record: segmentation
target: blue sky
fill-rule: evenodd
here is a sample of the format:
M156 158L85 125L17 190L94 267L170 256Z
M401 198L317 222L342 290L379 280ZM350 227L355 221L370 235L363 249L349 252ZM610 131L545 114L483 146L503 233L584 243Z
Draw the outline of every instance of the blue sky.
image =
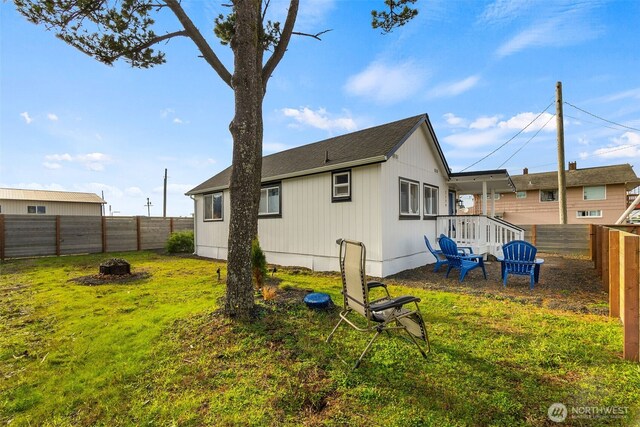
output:
M370 9L381 6L383 1L301 0L297 31L314 33L331 28L322 41L294 36L288 52L270 80L264 104L264 154L270 153L427 112L453 172L463 170L509 140L554 102L556 81L562 81L564 101L623 127L603 121L565 104L565 161L577 161L578 168L623 163L636 164L640 157L640 2L632 0L480 1L418 0L419 16L403 28L384 36L370 27ZM162 215L163 169L168 168L168 215L189 216L194 208L185 192L230 165L232 141L227 127L233 116L233 93L199 56L189 39L173 40L162 47L168 63L149 70L134 69L123 62L110 67L93 60L21 17L10 2L0 2L0 187L102 192L115 215L147 215L146 198L152 200L151 215ZM553 104L531 126L497 152L468 170L506 168L511 173L554 171L557 163L555 109ZM226 10L217 2L184 0L183 4L229 70L233 64L230 50L217 42L211 30L213 17ZM174 17L167 14L159 17L157 34L180 29ZM272 12L283 18L285 1L273 0Z

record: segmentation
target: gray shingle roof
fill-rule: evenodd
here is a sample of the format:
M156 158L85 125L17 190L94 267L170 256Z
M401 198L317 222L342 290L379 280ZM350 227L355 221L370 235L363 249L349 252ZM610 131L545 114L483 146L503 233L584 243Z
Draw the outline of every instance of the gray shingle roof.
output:
M438 145L426 113L413 117L335 137L273 154L263 157L262 172L262 180L267 181L284 177L292 177L327 170L335 170L355 162L367 163L368 159L372 163L385 161L422 123L426 124L434 139ZM219 189L228 188L231 171L231 166L191 190L186 194L196 194ZM444 164L449 169L439 146L437 146L438 151ZM327 155L329 160L325 162Z
M587 168L565 171L566 183L567 187L573 187L588 186L610 184L625 184L628 190L640 185L640 180L633 170L631 165L627 164ZM537 173L522 175L512 175L511 178L518 192L519 191L546 189L554 189L558 187L557 176L557 172L552 172Z

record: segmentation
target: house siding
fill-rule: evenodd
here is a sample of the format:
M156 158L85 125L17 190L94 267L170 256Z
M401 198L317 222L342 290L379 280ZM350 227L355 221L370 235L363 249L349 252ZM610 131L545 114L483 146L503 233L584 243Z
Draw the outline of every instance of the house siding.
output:
M613 224L626 209L626 190L624 184L606 185L606 200L583 200L583 187L573 187L567 188L567 224ZM495 200L495 209L496 215L502 215L504 220L517 225L528 224L559 224L558 202L540 202L540 190L528 190L526 198L518 199L515 193L502 193L499 200ZM578 218L576 212L583 210L602 210L602 217L598 218L594 217ZM481 210L481 197L475 197L475 211ZM489 200L489 211L491 206L491 201Z
M98 203L65 202L45 201L36 201L18 200L0 199L0 209L2 214L30 215L35 216L56 215L95 216L102 216L102 205ZM31 214L27 213L27 206L46 206L46 214Z
M342 238L363 241L367 248L367 275L382 276L382 243L380 234L382 210L380 188L380 164L352 168L352 196L349 202L332 203L331 172L284 180L281 183L281 218L261 218L258 222L258 233L261 245L269 263L281 265L294 265L318 271L339 271L337 238ZM197 253L204 256L226 260L228 241L228 224L230 212L229 192L224 190L224 221L208 222L196 219ZM201 219L203 211L203 196L199 194L196 198L196 212Z
M423 219L424 198L423 193L423 183L438 187L438 214L443 215L448 214L448 188L446 172L440 163L431 138L422 127L411 135L389 160L381 165L382 173L381 188L384 195L384 206L382 223L386 225L382 228L383 266L383 277L408 269L435 262L432 255L426 251L423 235L427 235L433 242L437 233L435 220ZM420 183L420 219L400 219L399 204L399 178L406 178Z

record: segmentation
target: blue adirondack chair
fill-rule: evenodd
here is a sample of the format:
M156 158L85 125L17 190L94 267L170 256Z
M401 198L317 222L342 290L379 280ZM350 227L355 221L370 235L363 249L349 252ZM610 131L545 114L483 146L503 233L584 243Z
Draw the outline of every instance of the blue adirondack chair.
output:
M542 259L536 259L537 248L528 242L520 240L515 240L508 243L503 246L503 258L499 258L501 265L503 284L506 288L507 278L509 274L521 275L530 277L530 289L534 289L534 283L538 282L540 264L544 263Z
M451 269L456 268L460 270L459 281L462 282L469 271L481 267L485 280L487 277L482 255L465 255L460 253L460 250L455 242L451 239L441 234L439 243L442 251L448 261L447 278Z
M434 249L426 235L424 235L424 240L428 250L434 257L436 261L435 263L434 272L437 272L442 265L447 265L448 261L441 250ZM465 255L469 254L473 254L473 248L466 246L458 246L458 250L460 254Z

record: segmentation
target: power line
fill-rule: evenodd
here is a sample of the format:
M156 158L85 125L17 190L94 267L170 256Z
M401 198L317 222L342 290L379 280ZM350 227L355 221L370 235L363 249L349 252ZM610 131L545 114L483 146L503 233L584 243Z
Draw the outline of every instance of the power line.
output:
M536 133L519 148L508 158L497 168L501 168L512 158L520 151L539 134L556 115L554 113L547 121Z
M578 110L595 118L606 122L611 124L631 130L637 131L640 132L640 129L624 125L621 124L601 117L585 110L570 103L564 100L564 104L566 104Z
M565 114L565 117L580 121L604 127L609 129L616 130L620 130L619 128L605 125L604 124L600 124L595 122L586 120L569 115Z
M505 146L513 140L519 135L523 132L532 124L543 114L554 104L552 102L530 122L522 129L516 133L516 134L504 143L488 154L482 158L465 168L460 171L463 172L468 169L472 167L489 157Z

